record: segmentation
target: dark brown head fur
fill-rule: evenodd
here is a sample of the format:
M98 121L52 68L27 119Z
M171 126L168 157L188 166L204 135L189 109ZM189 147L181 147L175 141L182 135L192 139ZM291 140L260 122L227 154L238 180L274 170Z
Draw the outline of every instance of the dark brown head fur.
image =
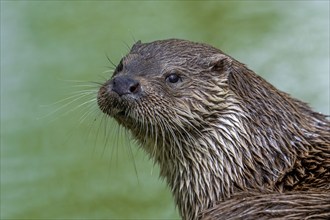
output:
M206 211L211 208L221 207L221 203L239 198L238 193L251 191L271 203L275 195L287 196L290 200L289 192L304 191L321 191L330 196L330 123L324 115L314 112L305 104L276 89L244 65L219 50L208 45L181 40L172 39L143 44L139 42L134 45L129 54L124 57L118 66L112 78L99 89L98 102L101 110L112 117L129 130L141 145L160 166L161 176L165 178L173 193L181 215L185 219L195 219L199 217L215 216L216 211Z

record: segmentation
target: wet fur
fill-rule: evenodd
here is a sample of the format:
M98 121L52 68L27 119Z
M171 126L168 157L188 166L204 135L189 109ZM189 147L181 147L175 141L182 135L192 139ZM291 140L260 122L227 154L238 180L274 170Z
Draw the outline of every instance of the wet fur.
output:
M281 193L266 193L262 194L257 192L251 193L238 193L231 198L218 204L211 208L201 213L200 216L205 220L211 220L215 219L220 220L227 220L242 219L246 220L267 219L289 219L293 220L312 219L330 219L330 198L328 194L321 192L303 192L291 191L293 192Z
M171 189L180 213L183 219L219 219L223 214L234 219L244 214L244 218L267 217L266 209L271 206L275 210L293 210L282 212L280 218L294 216L305 217L311 214L303 210L329 202L330 192L330 123L324 115L312 111L308 105L278 90L245 66L221 51L208 45L173 39L144 44L137 42L128 55L123 58L112 78L101 87L98 96L98 103L102 111L114 118L122 125L131 131L142 147L160 167L160 176L166 180ZM111 91L111 79L123 75L131 77L139 81L141 86L141 92L137 95L119 96ZM173 85L165 81L167 75L174 72L180 75L182 82ZM320 205L315 213L321 218L329 212L329 206ZM288 202L277 205L279 200ZM254 192L245 196L243 192ZM264 214L260 215L260 210L265 210ZM324 193L314 193L320 190Z

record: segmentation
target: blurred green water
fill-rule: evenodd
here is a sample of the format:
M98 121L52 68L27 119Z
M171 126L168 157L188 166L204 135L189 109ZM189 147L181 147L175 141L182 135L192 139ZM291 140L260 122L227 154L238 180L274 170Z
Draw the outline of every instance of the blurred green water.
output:
M279 88L311 104L317 110L329 115L329 1L292 2L272 1L229 1L221 2L209 1L159 2L143 1L1 1L1 219L92 218L114 219L123 218L158 218L173 219L178 217L170 192L163 181L158 179L158 167L153 165L146 155L127 139L124 131L102 116L97 109L95 102L78 107L94 97L94 93L70 103L76 92L91 89L95 92L97 87L91 81L101 82L110 75L106 54L116 63L135 40L140 39L144 42L173 37L209 43L219 48L243 62ZM54 102L72 97L59 103Z

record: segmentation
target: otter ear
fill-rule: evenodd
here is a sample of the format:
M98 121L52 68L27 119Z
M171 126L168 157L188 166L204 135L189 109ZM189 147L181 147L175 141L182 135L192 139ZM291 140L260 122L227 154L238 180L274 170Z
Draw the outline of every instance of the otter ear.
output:
M226 55L222 54L215 54L211 56L206 58L208 68L213 71L220 72L226 71L230 68L232 61L232 59Z

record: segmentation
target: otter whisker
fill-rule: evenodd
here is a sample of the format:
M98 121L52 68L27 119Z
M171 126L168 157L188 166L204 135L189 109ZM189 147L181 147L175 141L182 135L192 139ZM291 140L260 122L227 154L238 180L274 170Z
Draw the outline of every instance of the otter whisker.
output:
M110 157L109 162L109 166L113 165L110 163L115 162L113 163L117 164L118 156L118 148L120 145L119 140L121 139L120 136L120 126L114 123L113 123L112 119L107 116L108 115L103 115L99 124L96 130L96 136L94 145L96 146L96 141L102 136L103 147L102 148L101 154L100 154L102 157L106 155L106 151L109 147L110 145L110 151L109 153ZM115 161L114 159L115 156Z
M127 139L127 144L125 144L129 159L131 160L129 161L132 161L133 166L135 173L138 183L138 184L140 183L138 175L136 163L132 148L130 139L127 138L126 141ZM125 131L126 137L129 137L130 135L126 129Z
M83 123L90 115L94 115L97 112L99 112L99 110L94 108L95 107L95 103L91 102L87 104L89 104L89 106L86 106L86 110L87 108L86 112L81 115L79 119L79 123ZM95 109L94 110L94 111L91 110Z
M60 104L69 100L73 100L74 101L77 99L75 98L80 99L85 97L83 96L92 95L96 94L96 91L84 93L84 92L79 91L75 93L74 94L74 95L67 97L53 103L46 105L41 105L41 107L49 107Z
M49 105L44 105L41 107L49 107L60 104L62 105L53 110L49 112L45 115L41 117L37 118L39 119L46 118L59 112L66 109L68 107L72 105L73 107L74 105L74 110L75 110L81 107L83 105L76 106L75 104L81 100L91 95L92 95L92 93L89 93L85 94L76 94L72 96L68 97L56 102ZM74 111L71 109L68 111L66 111L62 113L62 116L67 115ZM95 102L95 97L94 100ZM63 104L61 103L65 103Z
M106 53L106 57L109 62L113 67L115 69L117 65L113 62L107 54Z

